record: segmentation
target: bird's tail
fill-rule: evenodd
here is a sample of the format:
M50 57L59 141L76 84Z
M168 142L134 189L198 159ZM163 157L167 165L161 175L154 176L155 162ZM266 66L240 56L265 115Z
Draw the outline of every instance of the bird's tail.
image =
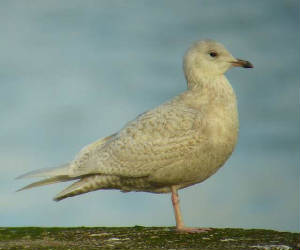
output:
M97 175L75 176L75 177L70 174L70 164L65 164L59 167L43 169L30 172L21 176L17 177L17 179L25 178L40 177L48 177L41 180L30 184L16 191L19 191L35 187L51 184L59 182L63 182L77 179L81 179L76 182L72 184L56 195L54 198L55 201L59 201L63 199L84 193L100 189L112 189L120 187L120 177L116 176L106 175Z
M28 178L45 177L65 176L69 175L69 168L70 164L69 163L56 167L39 169L34 171L29 172L18 177L16 179Z
M120 177L116 176L106 175L90 175L92 176L87 176L83 177L78 181L69 186L65 189L56 195L54 198L55 201L59 201L66 198L78 195L84 193L101 189L111 189L118 188L119 186L120 181Z
M30 172L20 176L16 178L18 179L25 178L46 177L48 178L46 178L41 180L30 184L16 191L19 191L35 187L61 182L73 180L79 178L77 177L70 177L69 172L69 168L70 164L65 164L63 165L58 167L42 169Z

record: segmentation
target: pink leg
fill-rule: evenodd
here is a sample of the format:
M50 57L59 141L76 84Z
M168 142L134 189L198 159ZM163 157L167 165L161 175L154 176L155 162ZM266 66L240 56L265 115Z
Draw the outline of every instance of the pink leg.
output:
M172 197L171 195L173 207L176 221L176 231L184 233L197 233L206 232L212 229L207 228L195 228L185 227L183 221L181 214L179 203L179 200L178 193L175 187L173 186L171 186Z

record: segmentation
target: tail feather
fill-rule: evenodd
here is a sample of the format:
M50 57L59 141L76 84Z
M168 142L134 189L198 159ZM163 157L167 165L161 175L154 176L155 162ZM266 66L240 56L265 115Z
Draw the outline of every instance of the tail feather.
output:
M63 182L72 180L80 178L81 177L70 177L69 172L69 168L70 164L65 164L63 165L58 167L41 169L30 172L20 176L15 179L19 179L24 178L45 177L49 177L36 182L34 182L16 191L21 191L27 189L29 189L35 187L42 186L59 182Z
M78 195L84 193L101 189L109 189L118 188L120 181L120 177L116 176L98 175L95 175L91 176L87 176L72 184L62 191L55 196L54 199L55 201L59 201L66 198Z
M37 170L38 171L33 171L18 177L17 179L23 178L40 177L49 177L38 181L34 182L16 191L21 191L23 190L55 183L69 181L73 180L80 179L59 193L54 197L54 200L57 201L73 196L92 191L100 189L112 189L120 187L120 177L116 176L112 176L96 174L97 175L74 176L70 175L70 164L65 164L59 167Z
M74 178L67 177L61 176L56 176L58 177L53 177L44 179L40 181L34 182L18 190L17 191L17 192L20 191L36 187L41 186L52 184L60 182L63 182L73 180Z
M66 164L64 164L58 167L49 168L39 169L22 175L16 178L17 179L27 178L44 177L51 177L64 176L68 176L69 174L69 168L70 164L68 163Z

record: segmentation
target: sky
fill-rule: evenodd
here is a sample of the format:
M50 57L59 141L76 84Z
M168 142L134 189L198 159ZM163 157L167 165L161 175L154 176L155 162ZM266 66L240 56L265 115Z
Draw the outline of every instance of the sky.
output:
M31 181L27 180L14 180L17 176L36 169L57 166L70 161L82 147L100 138L114 133L139 114L172 98L186 89L186 84L182 69L182 56L191 43L200 39L210 38L222 42L235 57L251 61L255 68L250 70L232 68L227 76L237 94L239 105L240 129L239 141L233 155L219 171L203 183L179 191L184 220L188 226L260 228L299 232L299 0L236 1L194 0L187 1L173 0L157 1L135 0L130 1L112 0L90 1L69 0L19 1L0 1L0 118L0 226L173 226L175 223L169 194L125 193L114 190L92 192L56 203L51 198L70 183L57 184L21 192L14 192Z

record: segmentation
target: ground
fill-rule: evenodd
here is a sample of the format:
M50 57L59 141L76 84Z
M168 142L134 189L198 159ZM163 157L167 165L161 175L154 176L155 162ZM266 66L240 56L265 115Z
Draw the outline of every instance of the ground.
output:
M137 226L133 227L117 227L113 228L107 227L87 227L65 228L18 227L14 228L0 227L0 250L10 250L14 249L19 250L82 250L115 249L149 249L153 250L164 249L177 250L181 249L194 250L209 249L220 250L229 249L234 250L236 249L241 250L245 249L258 250L278 250L299 249L299 233L281 232L255 229L249 230L224 228L226 229L213 229L207 233L195 234L180 234L174 231L174 228L164 227L146 227Z

